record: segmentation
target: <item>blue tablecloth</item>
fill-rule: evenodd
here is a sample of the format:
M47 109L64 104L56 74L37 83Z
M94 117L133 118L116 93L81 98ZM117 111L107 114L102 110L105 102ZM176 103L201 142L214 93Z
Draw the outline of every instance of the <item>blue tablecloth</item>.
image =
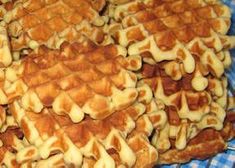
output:
M179 168L177 167L184 168L235 168L235 151L229 150L228 150L223 153L218 154L214 157L207 160L202 160L204 161L198 160L194 160L186 164L182 164L168 165L162 166L162 168ZM235 49L231 51L233 62L231 69L226 72L226 74L229 80L231 90L235 91ZM232 10L232 24L229 33L231 35L235 35L235 0L223 0L224 3L229 6ZM233 140L229 142L229 146L234 146L235 148L235 140Z
M235 90L235 49L231 51L233 62L232 66L230 67L232 68L227 71L227 75L229 80L229 82L231 85L230 87L234 88L232 89ZM227 3L228 7L229 5L232 11L232 24L230 29L229 34L234 35L235 35L235 0L223 0L226 5Z

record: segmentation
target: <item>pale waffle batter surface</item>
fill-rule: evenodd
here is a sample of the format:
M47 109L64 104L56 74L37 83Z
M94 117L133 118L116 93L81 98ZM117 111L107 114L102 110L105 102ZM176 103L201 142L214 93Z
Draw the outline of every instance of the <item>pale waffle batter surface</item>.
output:
M235 107L235 97L228 97L228 82L224 72L230 67L232 61L229 50L235 47L235 37L227 35L230 26L231 12L229 8L218 0L75 0L0 0L0 167L11 168L79 167L84 168L150 168L158 165L188 162L193 159L206 159L226 150L228 146L227 141L235 137L235 129L233 123L235 119L235 115L232 111Z

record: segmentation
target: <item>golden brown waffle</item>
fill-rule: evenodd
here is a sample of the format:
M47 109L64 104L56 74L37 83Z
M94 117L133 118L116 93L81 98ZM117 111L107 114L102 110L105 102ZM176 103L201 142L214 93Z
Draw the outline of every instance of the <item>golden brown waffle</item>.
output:
M230 19L231 15L228 7L224 5L210 1L189 1L180 0L176 1L145 1L149 4L144 4L138 1L129 2L124 4L118 5L114 10L109 13L115 20L106 31L112 34L116 42L124 46L127 46L129 55L141 55L144 62L152 65L161 62L165 62L165 72L175 80L180 80L186 73L194 73L195 78L192 83L193 88L198 91L202 91L208 86L208 82L205 76L210 73L219 79L224 73L224 69L229 67L231 60L229 52L227 50L235 46L235 37L227 36L225 35L230 27Z
M136 134L132 136L127 141L127 136L135 127L135 122L145 111L145 106L140 103L131 106L124 110L116 112L102 120L93 120L89 117L77 124L74 124L69 118L57 115L49 109L44 109L42 113L37 114L33 112L25 111L20 105L18 101L15 101L11 106L10 110L22 129L28 142L35 146L33 154L30 158L32 159L40 157L46 159L52 154L63 153L65 164L71 164L77 166L82 164L83 157L88 158L92 158L96 161L94 167L98 166L113 167L117 164L125 165L129 167L138 164L143 165L142 163L153 165L157 160L157 153L153 146L152 147L144 135ZM25 148L18 156L17 161L21 162L26 161L26 155L30 149ZM151 156L142 161L136 159L144 155L146 156L150 155ZM158 119L162 116L158 114ZM139 148L140 144L144 148ZM86 164L91 164L92 161Z
M128 0L109 0L107 1L111 4L122 4L128 2ZM131 1L133 0L129 0L129 2Z
M0 68L9 66L11 64L12 60L12 55L10 50L10 46L7 33L6 29L2 26L0 26L0 40L1 38L0 43Z
M87 116L84 120L77 124L73 123L67 116L61 116L54 113L52 109L48 109L44 108L42 112L38 114L34 112L28 111L21 107L21 104L19 100L15 100L10 106L9 110L23 131L26 138L31 146L25 148L17 153L16 158L19 164L26 163L36 162L36 160L47 159L40 161L40 164L49 165L53 165L53 160L64 158L60 163L66 165L73 165L78 166L82 164L83 167L98 167L102 166L109 167L120 166L135 167L144 166L149 167L156 164L158 156L156 149L149 142L148 137L154 128L162 127L166 121L166 112L157 110L155 106L150 106L150 104L154 104L154 100L152 100L152 93L150 88L146 85L141 85L137 87L139 93L137 102L123 110L114 112L114 113L102 120L94 120ZM28 154L30 150L30 157Z
M203 7L209 5L221 5L221 2L218 0L211 1L209 0L147 0L141 1L135 0L129 1L121 0L117 0L117 1L117 4L121 3L121 5L119 6L115 6L114 11L110 13L113 18L114 16L115 20L121 20L128 15L137 13L147 8L156 8L158 12L157 11L159 17L164 17L170 15L168 14L180 13L185 11L185 10L198 8ZM109 0L114 2L116 1L116 0ZM229 8L227 7L226 7L228 12ZM218 11L220 11L220 8L218 8Z
M160 154L159 155L159 164L163 164L184 163L189 161L192 159L205 159L223 151L227 148L227 146L226 141L230 139L228 138L233 138L235 134L234 133L234 129L231 123L226 123L224 127L220 132L216 131L213 129L206 129L200 132L197 136L190 140L187 146L184 150L178 150L173 147L173 148L164 153Z
M4 108L0 106L0 129L4 124L4 123L6 120L6 113Z
M184 163L188 161L193 158L204 159L213 155L226 149L226 141L231 138L235 136L231 123L226 122L226 123L222 131L219 132L212 129L206 129L199 133L196 137L189 141L188 146L183 150L177 150L174 146L168 151L160 154L158 164ZM31 155L27 156L23 155L27 153L36 154L38 149L33 146L28 144L25 140L21 142L15 137L13 137L14 141L10 140L12 136L8 133L10 129L8 129L6 133L2 134L4 137L3 141L0 135L0 138L5 146L0 149L3 153L4 158L8 158L2 160L1 164L5 165L9 164L13 167L24 166L28 165L35 166L68 166L65 159L63 154L59 153L55 153L51 156L45 159L39 159L38 157L34 157ZM149 143L148 139L143 134L139 132L140 133L129 136L126 141L131 150L135 153L136 157L136 161L134 167L151 167L156 164L156 158L158 157L156 151ZM42 116L35 115L34 113L26 112L28 114L22 118L22 124L24 119L28 124L31 120L26 119L27 117L33 119L33 121L40 121L40 123L46 122L49 118L51 121L55 120L64 128L70 127L70 129L74 128L74 131L76 126L68 126L71 122L65 117L61 117L44 112ZM121 122L127 120L119 116L127 116L135 118L139 115L130 109L124 112L116 113L113 117L111 116L105 120L109 123L113 123L118 130L124 130L122 126L126 125ZM116 166L126 166L121 159L116 149L114 147L105 150L111 156L114 161ZM84 156L83 161L82 167L93 167L98 162L94 157ZM87 120L79 124L84 125L87 121L89 124L89 131L92 126L92 122L97 127L97 123L87 118ZM34 122L32 122L35 126L39 132L44 132L44 129ZM11 149L16 149L16 144L18 145L16 154L8 152ZM25 131L29 133L33 129L31 124L30 131L25 127L23 127ZM96 127L92 129L93 132L100 129ZM7 159L10 159L15 162L7 162ZM97 137L103 137L98 132ZM15 113L14 116L19 117L17 113ZM117 118L122 119L117 122ZM107 121L107 119L111 121L116 121L112 122ZM5 141L7 137L7 145ZM33 161L35 158L38 158L37 160ZM140 103L138 107L141 107ZM19 159L25 159L23 161ZM103 144L103 141L100 142ZM8 148L5 147L8 145ZM83 136L85 132L83 132ZM23 145L24 147L20 146Z
M13 168L18 167L19 167L19 165L16 160L16 152L24 147L22 141L18 138L22 138L23 136L22 132L18 129L20 128L12 127L10 128L8 128L4 133L0 133L0 141L1 145L0 150L0 166L13 167Z
M105 24L103 19L96 10L100 11L105 4L105 0L99 0L97 4L92 1L78 0L74 1L62 0L53 0L48 1L40 0L19 0L10 5L2 5L1 9L4 14L3 20L7 23L6 26L8 30L11 41L12 49L14 51L20 51L23 49L31 48L34 49L38 47L43 44L51 48L59 48L60 44L64 41L68 41L70 42L83 40L84 38L88 38L98 43L102 42L104 37L102 30L98 26ZM3 8L6 6L7 9Z
M55 167L65 166L62 155L55 155L51 157L52 158L38 160L34 162L30 161L22 163L23 164L17 162L17 157L19 157L19 153L24 151L24 148L32 149L28 151L30 152L27 154L29 158L32 156L33 147L28 143L26 139L23 138L23 134L21 130L19 128L15 127L9 127L5 132L0 134L0 141L1 145L0 150L0 166L5 167L17 168L24 167L46 167L50 166Z
M144 81L150 81L151 84L151 78L159 77L164 79L167 82L163 82L163 87L168 87L171 82L172 86L168 88L170 89L165 91L169 93L174 93L174 91L178 91L181 89L196 92L196 91L200 92L206 90L211 95L214 100L218 101L220 105L225 109L228 105L232 107L232 102L229 103L227 99L227 80L224 76L221 78L215 78L214 76L207 74L206 77L205 77L196 70L194 73L190 74L184 74L184 77L181 78L177 80L172 79L172 77L168 75L167 71L170 69L171 71L170 65L172 65L167 62L163 62L155 65L151 65L144 63L141 70L138 75L138 77L142 79L147 79ZM173 72L177 78L178 74L178 70L173 68L172 74ZM196 87L203 88L202 90L196 89L195 90ZM153 83L152 87L155 87L156 83ZM203 68L199 67L197 67L201 69ZM201 81L201 83L198 82Z
M45 1L41 1L27 0L4 0L0 2L1 8L0 18L3 18L6 13L14 8L15 4L20 3L26 4L27 7L25 8L26 10L30 8L30 9L37 10L37 6L32 8L30 6L29 8L29 3L31 5L37 3L39 9L41 7L39 6L44 6L52 3L57 1L49 1L43 2ZM93 1L91 0L87 0L85 3L85 5L89 5L90 6L95 10L98 12L102 11L105 5L105 0L97 0ZM81 1L79 2L83 3L85 2Z
M15 120L14 118L9 111L8 107L6 106L0 106L0 133L4 133L8 128L17 127L18 127L18 125Z
M74 122L78 122L82 120L85 114L89 114L93 119L102 119L113 113L115 110L119 110L125 108L134 103L138 95L138 92L136 87L137 77L132 71L138 70L141 65L141 61L140 57L126 57L126 51L124 48L117 45L110 45L93 49L93 50L86 53L79 53L86 49L80 49L80 45L75 44L73 45L69 45L62 51L51 51L47 49L43 49L37 54L32 54L21 60L13 63L10 67L6 69L2 79L1 96L1 104L7 104L12 102L16 99L20 99L22 107L28 110L39 112L45 107L52 107L55 112L60 115L65 114L69 115ZM89 46L84 47L89 51Z
M155 108L156 106L151 107L147 104L154 104L152 97L152 90L145 84L141 85L135 86L139 94L137 98L138 102L144 103L147 107L140 103L136 102L124 110L120 111L117 110L112 114L101 120L94 120L86 116L86 118L78 124L74 124L69 118L55 114L52 109L43 109L41 113L30 112L21 107L22 103L19 99L14 101L9 111L11 112L24 133L26 138L32 146L26 147L17 153L16 157L19 164L35 162L35 159L47 159L38 161L43 165L52 165L54 164L53 160L64 158L66 158L59 163L66 165L70 164L79 165L81 164L81 155L84 155L83 167L91 167L91 165L98 166L105 165L106 167L121 166L133 166L138 167L142 165L147 167L154 165L157 161L157 151L150 143L148 139L153 129L160 125L164 125L166 121L166 113ZM98 54L93 52L97 50L102 51L101 47L97 48L88 42L88 45L75 44L71 45L67 44L63 45L63 48L60 53L64 53L64 60L66 56L74 57L78 56L76 52L88 51L85 58L91 58L88 53ZM45 49L39 49L38 54L27 56L26 59L35 59L40 60L40 54L43 54L43 58L46 58L45 53ZM112 49L118 49L115 45L105 46L111 57ZM132 61L133 66L128 66L127 62L125 62L125 67L135 67L136 63ZM56 52L48 50L47 53L51 54ZM98 60L92 59L96 61L96 65L98 65ZM57 54L55 58L61 58ZM140 116L146 111L146 115ZM98 59L102 59L101 54ZM78 157L73 158L73 154ZM74 135L80 135L80 138ZM30 150L30 156L28 154Z
M156 133L153 137L152 142L156 146L159 151L164 151L170 148L170 138L175 139L175 145L177 149L184 149L186 146L188 141L195 136L202 130L206 128L212 128L216 130L221 130L223 127L223 122L226 114L224 109L226 108L227 104L227 93L226 86L227 88L226 80L222 81L213 78L209 79L209 86L208 90L204 90L199 92L194 91L191 85L192 76L188 75L184 76L181 80L175 81L170 78L160 66L152 66L144 63L142 73L147 77L139 82L142 83L146 83L152 88L158 109L166 111L167 115L167 122L161 130L156 129Z
M226 141L235 136L235 132L232 126L233 115L227 114L227 120L225 121L227 107L230 107L233 101L227 98L227 81L224 75L224 70L232 63L228 49L235 46L235 37L225 36L229 28L231 15L228 7L214 0L109 0L106 4L106 0L69 0L13 0L1 3L0 12L0 17L9 34L9 40L14 53L21 53L21 59L12 63L6 30L2 27L4 46L0 47L5 55L0 60L0 82L0 105L6 105L0 109L0 166L11 167L80 167L84 168L97 167L113 168L118 167L150 168L157 164L183 163L195 158L204 159L226 149ZM106 15L100 17L99 12Z

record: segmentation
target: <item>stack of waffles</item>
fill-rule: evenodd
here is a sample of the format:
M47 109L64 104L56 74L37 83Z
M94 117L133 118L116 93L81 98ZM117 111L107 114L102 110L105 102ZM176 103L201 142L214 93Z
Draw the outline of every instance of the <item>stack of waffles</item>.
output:
M229 8L218 1L197 1L193 0L161 1L151 1L111 2L109 9L108 15L112 18L111 23L106 30L113 37L115 42L127 48L129 56L141 56L143 61L142 67L138 74L139 83L144 84L148 84L151 88L158 103L160 109L166 111L168 120L163 128L155 132L152 138L152 144L160 151L159 163L183 162L188 161L190 157L199 158L203 157L209 149L213 149L218 150L219 145L215 145L215 139L221 140L214 135L212 139L211 144L205 140L205 144L198 144L198 141L190 141L203 130L211 128L214 130L222 130L227 106L227 81L224 75L224 71L232 63L228 49L233 48L235 44L235 37L228 36L226 35L230 26L230 18L231 16ZM199 134L200 139L207 138Z
M226 35L230 25L230 11L228 7L215 0L137 0L130 1L124 0L87 0L14 0L2 2L0 9L1 26L0 85L0 166L12 168L25 167L42 167L125 168L129 167L146 168L159 164L183 163L195 158L202 159L212 156L226 149L228 140L235 137L235 130L232 125L235 115L227 111L234 106L235 102L234 98L228 98L227 89L228 84L224 72L231 63L229 50L235 46L235 37Z

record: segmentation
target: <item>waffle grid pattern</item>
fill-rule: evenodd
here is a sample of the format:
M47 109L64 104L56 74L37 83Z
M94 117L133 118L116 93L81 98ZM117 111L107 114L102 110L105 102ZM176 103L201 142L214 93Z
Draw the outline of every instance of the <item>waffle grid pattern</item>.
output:
M218 154L212 158L205 160L192 160L191 162L184 164L165 165L160 167L165 168L192 168L190 167L196 168L200 168L204 167L211 168L217 168L219 167L224 168L228 168L235 167L235 151L229 150L225 151L225 152ZM235 51L234 49L230 51L231 53L232 58L233 62L231 68L225 72L228 78L230 83L229 87L230 95L231 95L233 91L234 94L235 82ZM229 34L234 35L235 33L235 0L223 0L224 3L229 6L232 10L232 23L229 32ZM228 143L229 146L235 146L235 140L233 140Z

